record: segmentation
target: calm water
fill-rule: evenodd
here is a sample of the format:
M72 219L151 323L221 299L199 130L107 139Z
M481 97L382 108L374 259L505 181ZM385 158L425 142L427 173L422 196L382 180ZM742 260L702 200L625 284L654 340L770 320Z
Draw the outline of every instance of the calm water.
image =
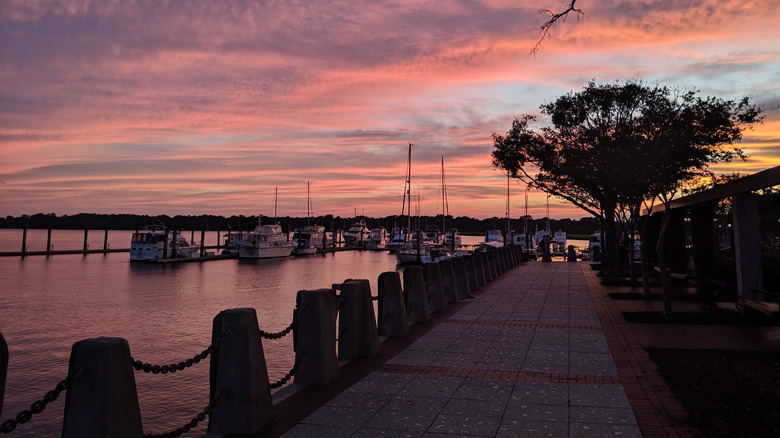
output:
M227 260L166 265L130 264L128 253L12 257L0 257L0 330L8 343L10 356L5 398L1 421L11 418L41 398L66 376L70 349L75 341L100 336L127 338L134 359L155 364L176 363L198 354L210 344L212 319L222 310L243 307L256 308L261 330L278 332L290 325L297 290L323 288L350 278L370 280L373 294L377 293L377 279L380 273L397 269L395 257L385 252L340 252L326 255L257 261ZM165 433L186 423L208 403L208 360L181 372L164 375L135 372L145 433ZM12 435L18 437L56 436L60 434L65 393ZM270 381L277 381L290 369L294 360L291 335L282 339L263 342ZM83 246L84 230L53 230L52 241L55 250L79 249ZM22 230L0 230L0 251L20 251ZM47 230L28 230L27 242L30 251L46 250ZM132 231L110 231L109 243L112 248L128 248ZM104 230L92 230L87 234L90 248L103 248ZM480 237L463 236L464 244L478 244ZM216 233L207 233L206 245L216 245ZM189 437L204 433L206 425L200 425ZM570 242L581 247L587 242Z
M209 346L213 318L220 310L242 307L256 308L261 330L278 332L290 325L297 290L329 287L350 278L370 279L374 295L379 273L396 270L395 257L385 252L341 252L322 256L254 261L227 260L169 265L130 264L128 253L13 257L0 257L0 330L8 343L10 356L6 392L1 421L11 418L44 395L66 376L71 346L78 340L100 336L115 336L127 339L134 359L157 364L175 363L193 356ZM145 433L167 432L186 423L208 403L208 360L181 372L162 376L135 372ZM18 437L53 436L60 434L65 393L12 435ZM291 336L263 343L271 381L279 380L291 367L294 359ZM79 249L83 241L83 231L54 230L52 239L56 249ZM0 230L0 250L17 251L21 248L21 230ZM28 239L29 250L46 249L46 230L29 230ZM113 248L129 246L130 232L111 231L109 240ZM103 248L103 231L90 231L90 248ZM207 244L216 244L216 232L213 237ZM197 432L205 433L205 426L198 426Z

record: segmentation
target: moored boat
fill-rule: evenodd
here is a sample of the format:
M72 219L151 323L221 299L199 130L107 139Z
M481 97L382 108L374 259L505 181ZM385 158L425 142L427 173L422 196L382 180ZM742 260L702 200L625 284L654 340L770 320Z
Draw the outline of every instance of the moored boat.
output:
M134 233L131 238L130 257L130 261L156 261L165 259L182 258L195 258L200 257L200 246L189 242L183 237L181 233L166 229L162 226L153 225L147 227L142 231Z
M293 237L294 247L294 253L297 255L310 255L318 252L324 250L325 246L325 227L317 225L307 225L298 230L295 230Z
M355 248L364 247L368 240L370 233L370 229L366 225L364 221L360 220L352 225L352 226L341 234L346 247Z
M502 248L504 245L504 240L503 235L500 230L495 229L491 230L486 230L483 242L479 245L478 250L483 251L494 249Z
M366 248L371 249L383 249L387 246L388 235L387 230L381 227L371 229L368 240L366 244Z
M257 259L286 257L290 256L295 246L293 242L288 242L284 234L280 225L275 224L273 225L258 225L253 232L247 233L244 239L238 242L238 254L239 258L244 258Z

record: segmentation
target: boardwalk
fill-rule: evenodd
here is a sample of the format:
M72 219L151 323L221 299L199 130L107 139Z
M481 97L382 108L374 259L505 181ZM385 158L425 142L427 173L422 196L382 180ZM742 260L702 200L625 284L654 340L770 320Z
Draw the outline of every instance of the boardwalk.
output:
M538 436L621 436L625 437L688 436L690 431L677 426L685 414L619 316L586 263L528 263L510 271L481 290L474 299L452 306L412 334L409 341L386 339L378 357L355 361L342 368L342 379L324 388L308 388L278 403L274 422L264 432L264 436L305 437L435 437L458 436L493 437Z

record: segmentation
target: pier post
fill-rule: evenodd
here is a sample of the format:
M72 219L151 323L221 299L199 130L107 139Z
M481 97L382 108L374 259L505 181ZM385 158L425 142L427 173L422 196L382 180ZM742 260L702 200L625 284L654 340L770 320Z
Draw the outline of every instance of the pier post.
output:
M458 295L456 288L457 288L452 259L448 258L440 261L439 264L441 272L442 282L442 289L447 303L454 303L458 301L457 295Z
M379 323L379 332L381 336L396 337L401 337L409 332L408 321L405 303L403 299L403 295L400 274L393 271L391 272L384 272L380 274L378 280L379 312L381 316Z
M216 434L248 434L257 431L273 417L273 407L263 346L255 309L251 308L225 309L213 319L212 342L228 331L231 331L212 352L210 364L210 400L220 397L219 402L214 405L209 421L208 432Z
M478 288L478 285L476 277L475 268L474 255L464 255L463 258L468 289L469 295Z
M4 396L5 384L7 375L8 363L9 356L7 344L1 332L0 333L0 418L2 418L2 412Z
M201 230L200 243L200 255L201 257L205 256L206 253L205 248L205 230Z
M408 322L419 323L428 321L431 317L431 313L426 295L423 268L420 266L410 266L405 269L403 274L404 290L407 296L407 300Z
M369 281L365 279L347 280L336 288L340 291L339 297L343 298L339 308L338 360L349 360L359 357L369 357L375 355L379 349L379 339Z
M72 348L68 375L74 376L70 387L66 392L62 433L62 438L96 437L101 438L117 437L118 438L143 436L142 424L129 345L125 339L112 337L99 337L76 342Z
M217 230L217 241L216 246L217 250L218 250L220 249L221 245L221 236L220 238L221 231L219 230Z
M109 230L107 227L105 230L103 246L103 251L106 252L107 252L108 248L108 242Z
M47 254L51 254L52 249L51 242L51 238L52 230L50 227L47 231L47 241L46 250Z
M319 289L315 290L302 290L298 292L296 300L298 319L297 327L294 333L295 352L298 368L294 377L294 383L305 385L324 385L340 377L340 373L336 350L336 295L334 289Z
M22 246L21 250L22 254L25 254L27 251L27 227L24 227L23 230L22 242Z
M486 252L483 257L483 268L485 272L485 283L488 283L492 281L496 278L496 262L495 258L496 250L494 250Z
M431 312L440 312L446 310L447 306L447 302L444 296L442 285L442 276L439 263L435 262L433 263L424 263L424 272L427 296Z
M483 286L487 281L485 273L484 265L484 261L485 253L477 252L472 255L473 259L473 264L474 268L477 287Z
M456 301L461 301L467 299L469 296L469 289L466 271L466 268L463 257L455 257L451 259L455 278Z
M83 247L83 251L86 252L87 251L89 246L88 243L88 228L85 228L84 230Z
M734 243L737 275L738 309L742 311L746 302L746 298L750 296L751 289L763 290L763 276L761 258L761 235L758 227L759 219L757 199L757 195L750 193L741 193L734 196L733 205Z

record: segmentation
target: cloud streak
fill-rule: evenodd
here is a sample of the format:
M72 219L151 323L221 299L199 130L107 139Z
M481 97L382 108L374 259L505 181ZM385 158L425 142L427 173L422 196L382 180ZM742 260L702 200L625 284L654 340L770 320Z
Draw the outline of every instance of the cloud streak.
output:
M312 181L315 200L324 212L350 216L354 210L375 216L399 213L408 142L414 143L414 181L423 214L436 214L441 156L445 157L452 215L503 216L507 180L490 166L491 133L505 131L518 113L538 111L539 106L592 80L603 82L636 77L670 86L695 87L707 95L733 99L746 95L770 108L778 102L780 61L779 9L749 1L608 1L583 3L588 19L559 24L536 57L528 57L541 21L539 2L498 0L420 1L142 1L6 1L0 10L0 179L0 214L29 214L41 211L68 214L79 212L174 214L255 214L269 207L274 187L280 190L280 210L295 215L305 211L305 181ZM743 146L754 159L734 167L754 171L780 162L780 115L770 110L765 123L746 136ZM554 218L584 214L555 202L551 207ZM544 196L532 194L535 215L544 215Z

